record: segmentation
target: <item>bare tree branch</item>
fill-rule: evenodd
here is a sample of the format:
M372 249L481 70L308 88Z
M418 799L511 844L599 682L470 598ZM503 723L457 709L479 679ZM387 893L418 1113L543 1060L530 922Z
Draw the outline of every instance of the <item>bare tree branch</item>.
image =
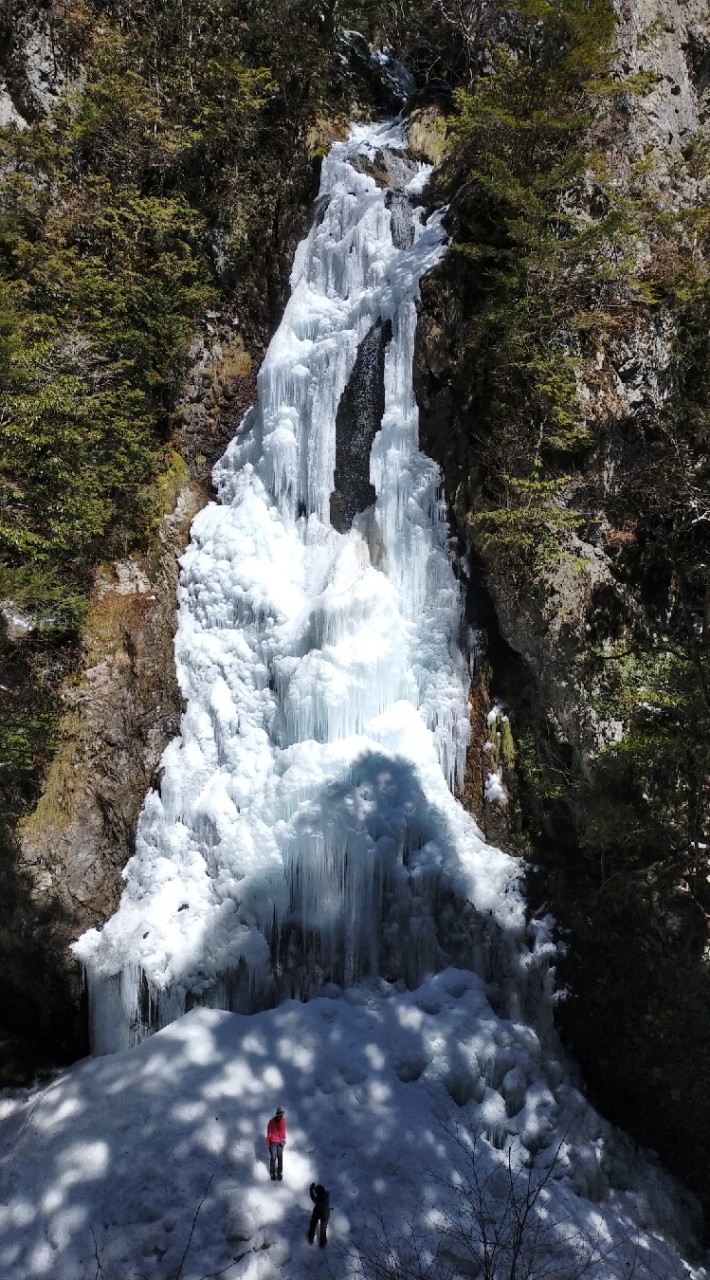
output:
M184 1251L180 1261L179 1267L173 1280L179 1280L182 1275L183 1267L186 1257L190 1247L198 1216L208 1194L210 1186L214 1177L214 1173L211 1174L202 1197L198 1205L193 1218L190 1231Z

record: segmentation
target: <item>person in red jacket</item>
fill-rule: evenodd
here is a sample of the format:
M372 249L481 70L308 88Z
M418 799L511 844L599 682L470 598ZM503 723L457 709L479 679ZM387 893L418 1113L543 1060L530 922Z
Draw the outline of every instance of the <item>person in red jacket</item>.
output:
M266 1141L270 1157L270 1174L272 1180L282 1180L283 1174L283 1148L286 1142L286 1127L285 1114L282 1108L278 1107L274 1115L269 1121L267 1126Z

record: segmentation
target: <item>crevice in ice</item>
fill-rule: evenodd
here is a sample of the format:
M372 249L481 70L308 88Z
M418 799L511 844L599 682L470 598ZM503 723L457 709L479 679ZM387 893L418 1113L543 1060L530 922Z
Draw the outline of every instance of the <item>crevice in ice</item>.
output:
M339 404L336 419L336 445L334 487L330 500L330 522L341 534L351 527L355 515L371 506L377 496L370 480L370 456L373 439L381 423L385 407L384 366L386 348L392 336L391 322L377 320L360 344L352 372Z

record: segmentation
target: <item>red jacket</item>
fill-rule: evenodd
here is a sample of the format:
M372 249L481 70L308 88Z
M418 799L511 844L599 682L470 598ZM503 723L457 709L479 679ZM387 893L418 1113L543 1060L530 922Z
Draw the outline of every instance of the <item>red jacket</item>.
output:
M266 1139L267 1147L273 1142L278 1142L285 1143L286 1139L286 1126L285 1115L278 1118L274 1116L268 1121Z

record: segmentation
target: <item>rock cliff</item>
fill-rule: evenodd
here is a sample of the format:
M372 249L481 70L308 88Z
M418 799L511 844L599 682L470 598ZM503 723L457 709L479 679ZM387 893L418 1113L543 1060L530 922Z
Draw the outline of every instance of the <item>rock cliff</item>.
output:
M697 1074L707 1033L707 863L687 846L708 830L707 778L704 754L684 821L678 821L663 787L679 795L693 766L685 757L674 764L658 737L649 737L648 719L665 713L630 698L619 668L675 646L682 631L700 673L706 644L707 570L685 594L686 623L673 624L683 572L666 558L668 546L686 546L698 565L707 564L707 541L695 543L697 521L681 533L668 513L676 504L673 483L650 499L659 477L673 474L661 462L669 432L679 454L678 405L696 396L705 407L708 393L688 384L689 358L679 332L688 322L667 296L628 303L601 342L586 343L566 333L577 360L578 391L592 444L566 463L557 501L562 509L584 513L576 527L557 531L559 552L520 581L507 547L474 537L476 509L486 506L491 485L484 454L470 443L485 436L485 420L472 429L459 352L470 310L458 270L450 262L424 288L418 340L418 387L423 447L440 461L471 574L472 624L484 630L483 681L509 713L514 745L502 770L514 801L502 816L502 835L530 857L532 904L551 904L570 949L560 971L570 995L560 1008L559 1025L605 1111L655 1149L707 1200L706 1168L710 1119ZM664 218L708 206L709 171L693 160L706 147L710 90L710 15L704 0L641 0L619 5L615 71L620 86L612 108L594 128L594 145L602 150L607 180L621 201L645 202L655 210L631 249L638 266L661 260ZM688 472L705 484L702 437L688 448ZM636 802L620 779L652 757ZM478 755L470 799L485 821L484 779ZM577 192L577 211L594 220L595 180L590 177L585 195ZM474 708L479 739L485 703ZM633 93L622 86L629 76L637 82ZM686 723L690 739L703 730ZM688 240L684 254L698 251Z

